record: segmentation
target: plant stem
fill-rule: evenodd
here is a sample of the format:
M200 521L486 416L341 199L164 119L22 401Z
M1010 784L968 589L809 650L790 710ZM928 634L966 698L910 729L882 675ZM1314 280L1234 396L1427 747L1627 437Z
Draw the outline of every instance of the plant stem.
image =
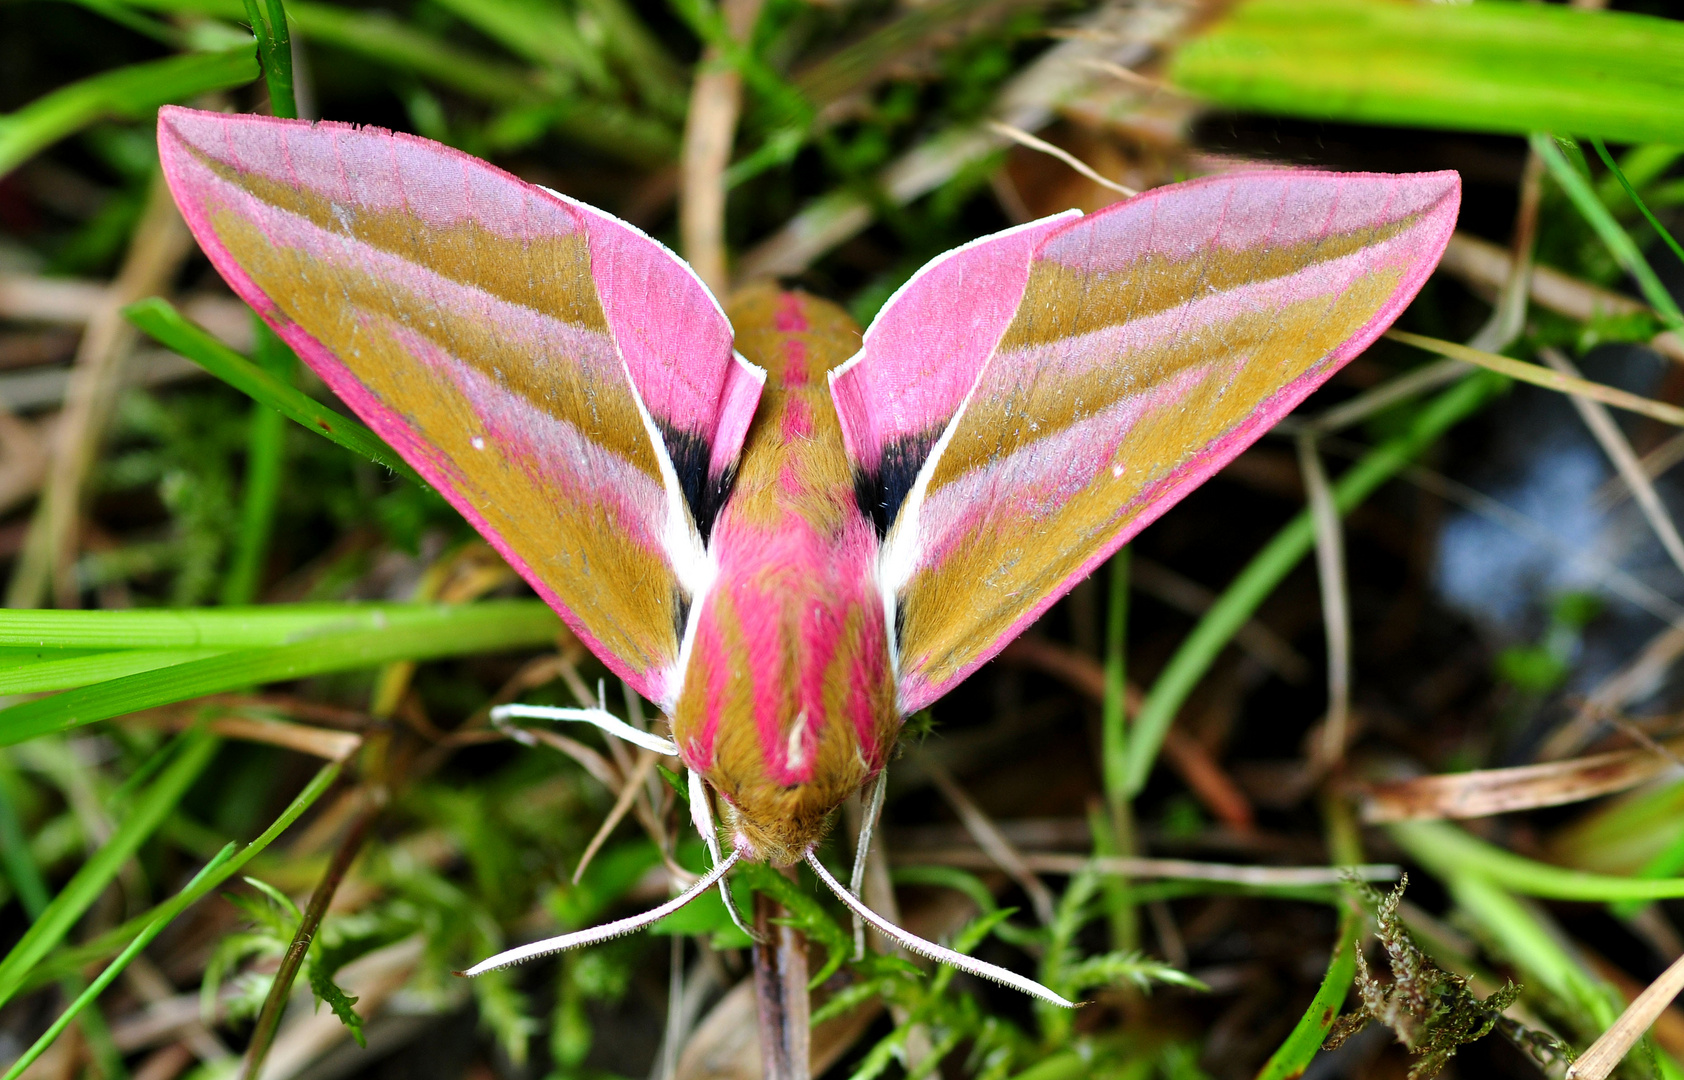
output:
M1128 747L1126 781L1129 794L1137 794L1144 786L1164 738L1181 705L1227 643L1280 582L1309 553L1315 538L1308 509L1297 514L1247 565L1200 620L1158 676L1137 714ZM1470 376L1438 396L1421 409L1406 432L1378 446L1350 467L1333 486L1334 502L1342 514L1351 511L1450 428L1482 407L1505 383L1492 375Z
M385 805L384 795L376 791L369 793L370 803L353 823L337 847L326 871L313 892L296 932L285 954L260 1012L247 1053L243 1075L246 1080L259 1080L264 1061L271 1047L294 982L301 969L322 920L338 888L379 820Z

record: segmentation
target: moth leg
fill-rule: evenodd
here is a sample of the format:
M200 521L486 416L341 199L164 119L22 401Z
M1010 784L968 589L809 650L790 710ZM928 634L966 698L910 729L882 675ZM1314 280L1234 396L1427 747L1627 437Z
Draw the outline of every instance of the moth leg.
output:
M856 843L855 857L849 884L849 891L856 900L860 900L874 829L882 811L886 789L886 768L880 770L873 781L861 819L860 831ZM863 960L865 955L865 922L857 912L852 915L856 962Z
M592 724L607 733L640 747L668 756L678 757L678 748L672 740L638 729L615 716L604 708L565 708L518 704L493 707L490 714L491 721L504 730L511 730L503 726L511 719L537 719L557 721L577 721Z
M721 850L707 789L698 772L691 768L688 772L689 801L693 823L701 835L708 850L712 864L718 866L721 862ZM745 924L736 908L726 880L722 877L719 882L720 895L732 922L752 940L757 942L761 939Z

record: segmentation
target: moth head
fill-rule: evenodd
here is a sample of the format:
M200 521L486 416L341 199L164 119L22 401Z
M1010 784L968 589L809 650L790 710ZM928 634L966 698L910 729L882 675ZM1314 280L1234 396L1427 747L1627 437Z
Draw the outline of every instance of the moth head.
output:
M829 831L832 818L841 800L830 802L784 798L772 793L740 789L733 795L721 791L721 818L730 846L748 858L782 868L802 861L808 851L820 844Z

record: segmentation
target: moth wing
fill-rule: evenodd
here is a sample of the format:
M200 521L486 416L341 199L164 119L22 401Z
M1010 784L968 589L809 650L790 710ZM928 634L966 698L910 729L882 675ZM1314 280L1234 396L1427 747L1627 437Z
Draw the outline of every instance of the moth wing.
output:
M222 276L333 389L482 532L599 656L642 694L664 704L673 689L686 606L707 583L704 535L721 500L759 396L763 373L735 356L730 325L700 280L668 250L625 223L434 142L377 129L168 108L160 112L159 143L165 176L192 231Z
M994 654L1114 551L1233 458L1387 328L1425 282L1453 231L1461 188L1455 172L1394 176L1278 171L1213 177L1158 189L1085 217L1049 219L972 244L930 264L877 316L858 355L831 375L862 498L885 533L879 573L896 639L901 707L909 713L935 700Z

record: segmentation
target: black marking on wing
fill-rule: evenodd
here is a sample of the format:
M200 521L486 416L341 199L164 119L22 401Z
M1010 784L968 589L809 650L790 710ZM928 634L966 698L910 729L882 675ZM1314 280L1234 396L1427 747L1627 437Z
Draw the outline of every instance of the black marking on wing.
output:
M905 436L885 445L876 473L856 471L854 479L856 499L862 512L873 521L880 539L885 536L895 519L940 433L935 431Z
M710 476L708 469L712 453L711 442L701 434L682 430L657 420L669 456L673 463L681 491L704 543L708 541L715 520L728 495L735 473L734 467L716 477Z

